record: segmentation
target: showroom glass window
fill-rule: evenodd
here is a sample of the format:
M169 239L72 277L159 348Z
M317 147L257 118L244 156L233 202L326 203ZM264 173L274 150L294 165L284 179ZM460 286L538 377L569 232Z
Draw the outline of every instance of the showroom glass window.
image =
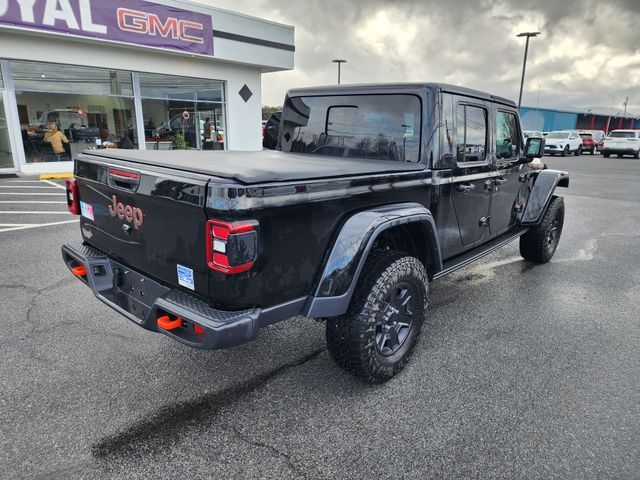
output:
M225 126L224 85L222 81L155 74L139 73L140 94L142 99L144 134L147 149L168 149L180 147L176 139L180 137L185 138L181 148L207 149L223 149L225 144Z
M11 148L9 139L8 120L7 122L6 112L3 100L3 88L4 88L2 76L2 72L0 70L0 170L14 167L14 164L11 152Z
M104 69L19 61L11 61L12 76L15 87L22 138L27 162L69 161L84 149L101 148L117 148L126 149L137 148L137 137L131 73Z
M299 152L313 154L397 161L418 162L420 157L421 107L420 99L412 95L346 95L342 96L293 97L288 99L283 122L283 134L281 142L283 151Z

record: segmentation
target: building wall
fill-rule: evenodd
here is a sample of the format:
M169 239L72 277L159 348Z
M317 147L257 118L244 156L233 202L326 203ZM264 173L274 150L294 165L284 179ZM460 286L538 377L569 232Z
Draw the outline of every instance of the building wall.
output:
M577 113L562 112L544 109L534 109L522 107L520 111L520 115L523 123L523 128L526 130L549 131L560 130L575 129L578 117Z

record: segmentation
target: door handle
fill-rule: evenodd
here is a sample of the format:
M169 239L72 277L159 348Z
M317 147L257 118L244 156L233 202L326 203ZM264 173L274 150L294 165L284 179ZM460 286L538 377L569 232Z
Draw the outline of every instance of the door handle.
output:
M464 194L467 194L475 189L475 185L470 183L465 183L456 186L456 190Z

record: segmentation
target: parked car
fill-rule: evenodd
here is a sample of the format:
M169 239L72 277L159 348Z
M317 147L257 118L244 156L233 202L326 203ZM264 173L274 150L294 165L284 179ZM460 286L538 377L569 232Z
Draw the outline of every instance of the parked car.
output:
M583 144L583 151L588 150L592 155L602 150L605 136L604 132L600 130L579 130L578 133L581 136Z
M542 132L538 131L525 130L523 133L525 138L544 138L544 136Z
M583 151L588 151L591 155L595 155L599 149L597 142L594 138L592 133L586 132L578 132L582 140L583 147Z
M277 146L278 136L281 120L282 112L273 112L268 119L263 127L263 148L271 150L275 149Z
M555 131L548 133L546 137L545 154L566 156L570 153L573 153L577 156L581 155L583 146L582 145L582 140L580 136L577 132L569 131Z
M611 131L604 141L604 144L602 152L604 157L608 158L610 155L615 154L619 157L626 155L631 155L636 159L640 158L640 130L624 130L620 129Z
M80 216L81 241L62 246L64 264L102 301L143 328L163 334L190 347L209 349L233 347L256 339L260 329L300 314L325 321L328 351L340 366L373 384L387 381L405 366L415 348L427 315L429 284L519 238L521 256L532 262L547 263L555 253L563 228L564 204L555 187L569 187L567 172L534 169L529 163L543 155L543 140L535 137L523 141L517 105L509 100L469 89L439 84L385 84L297 89L287 93L278 140L281 151L238 152L97 150L84 152L75 159L75 178L67 183L68 210ZM422 108L432 102L443 107L438 109Z

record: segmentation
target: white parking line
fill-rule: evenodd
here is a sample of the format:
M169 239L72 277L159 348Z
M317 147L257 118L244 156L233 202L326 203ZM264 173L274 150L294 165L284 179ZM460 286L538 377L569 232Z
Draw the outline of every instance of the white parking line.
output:
M39 214L48 215L57 214L68 215L71 213L67 211L0 211L0 214Z
M55 187L62 189L66 191L66 186L53 182L49 180L43 180L43 182L44 182ZM45 188L47 187L42 187Z
M0 185L0 188L15 189L30 189L34 188L41 189L52 189L55 188L51 186L31 185L26 186L20 185Z
M65 204L66 206L67 202L65 201L24 201L0 200L0 204Z
M40 224L36 224L16 226L16 227L0 229L0 233L5 232L37 228L65 224L80 222L78 218L73 220Z
M40 196L65 196L65 194L63 193L41 193L21 192L0 192L0 195L24 195L33 196L31 195Z

